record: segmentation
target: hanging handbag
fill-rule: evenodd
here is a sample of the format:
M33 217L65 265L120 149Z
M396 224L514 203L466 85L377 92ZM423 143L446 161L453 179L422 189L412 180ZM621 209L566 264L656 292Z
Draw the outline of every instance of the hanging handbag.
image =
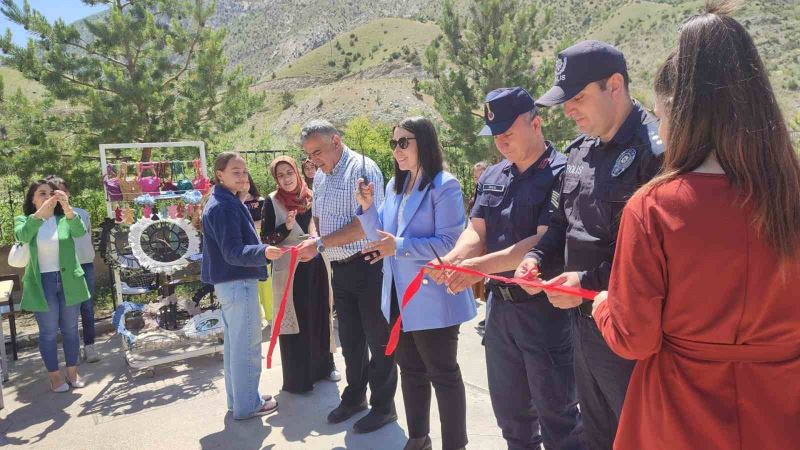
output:
M184 172L184 162L180 161L175 161L177 162L173 162L172 168L174 175L180 175L183 177L177 181L176 185L177 191L187 192L194 189L192 181L186 178Z
M29 244L24 244L16 242L10 250L8 257L8 266L16 268L24 268L28 265L30 258L30 248Z
M156 169L156 165L152 163L140 163L138 166L138 171L137 176L141 191L147 193L159 195L161 182ZM154 175L145 177L141 175L147 170L150 170Z
M120 163L118 179L122 194L125 200L132 200L137 196L141 194L141 188L137 178L138 177L128 178L128 164L124 163Z
M195 172L195 178L193 181L193 185L196 190L198 190L204 194L210 189L210 181L203 173L201 169L201 160L194 160L193 164Z
M107 167L107 173L104 177L103 182L107 196L109 201L121 201L123 198L122 192L119 184L119 180L116 175L110 163Z
M167 192L176 191L177 188L173 180L174 173L171 167L173 163L167 162L160 162L159 165L159 173L162 178L162 183L161 190ZM166 175L169 170L169 179Z

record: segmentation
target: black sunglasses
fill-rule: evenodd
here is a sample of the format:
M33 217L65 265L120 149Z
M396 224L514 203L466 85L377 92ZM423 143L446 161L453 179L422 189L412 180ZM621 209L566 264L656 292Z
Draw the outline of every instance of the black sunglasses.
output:
M412 138L402 137L398 140L390 139L389 141L389 145L392 150L395 150L398 145L403 150L407 148L410 140L414 140L417 138Z

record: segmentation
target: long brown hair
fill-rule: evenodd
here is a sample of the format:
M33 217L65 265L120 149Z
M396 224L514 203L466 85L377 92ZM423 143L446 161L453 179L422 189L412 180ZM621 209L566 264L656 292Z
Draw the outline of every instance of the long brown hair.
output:
M219 154L215 160L213 167L214 173L214 178L217 184L220 181L216 175L217 171L224 171L227 167L230 161L234 159L243 159L241 155L237 152L231 151L226 151Z
M655 92L665 106L669 129L662 175L651 181L645 188L656 186L697 168L713 153L732 185L741 193L742 203L752 206L753 224L760 236L778 256L782 262L797 257L800 249L800 164L762 61L751 37L744 27L729 15L740 5L735 0L707 1L704 12L687 20L680 31L678 47L662 66L656 78Z

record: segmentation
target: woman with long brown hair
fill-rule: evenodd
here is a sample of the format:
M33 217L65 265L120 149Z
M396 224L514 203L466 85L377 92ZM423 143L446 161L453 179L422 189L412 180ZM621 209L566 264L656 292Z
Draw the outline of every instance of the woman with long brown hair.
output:
M279 342L283 377L283 390L294 393L311 392L315 382L324 379L338 381L340 377L334 366L332 352L335 348L330 319L331 288L325 264L321 256L317 256L310 261L297 263L296 270L280 330ZM290 258L288 254L282 254L280 248L296 245L315 233L311 210L312 196L293 158L280 155L272 161L270 169L276 183L276 189L265 201L262 217L262 240L268 244L267 256L273 263L272 286L274 303L273 308L279 307L289 273Z
M638 360L629 385L614 449L777 449L796 448L800 437L800 413L800 312L795 284L800 278L800 164L757 49L744 27L730 16L736 6L731 1L708 2L703 13L689 19L681 29L677 48L658 72L656 84L656 113L661 119L660 134L666 145L664 172L639 191L624 208L608 295L602 294L595 301L594 317L611 349L624 358Z

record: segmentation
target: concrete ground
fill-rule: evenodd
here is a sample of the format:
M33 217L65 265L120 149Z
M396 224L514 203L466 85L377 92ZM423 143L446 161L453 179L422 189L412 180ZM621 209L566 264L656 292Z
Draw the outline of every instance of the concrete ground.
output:
M354 434L352 425L364 412L341 424L331 425L326 422L327 413L337 405L345 383L319 382L311 394L295 395L279 391L281 384L280 357L276 354L273 358L273 368L261 374L261 392L275 395L281 407L276 415L235 422L225 408L225 393L221 356L204 356L157 368L154 378L128 370L117 336L105 335L98 339L97 347L104 357L100 363L81 365L80 371L88 386L62 394L50 393L40 357L36 348L24 351L17 362L10 364L11 381L4 385L5 409L0 410L0 446L19 446L31 449L217 449L402 449L407 439L402 393L398 385L396 399L399 421L370 434ZM459 358L467 393L467 422L469 433L469 449L496 449L506 447L492 413L488 391L484 353L476 327L485 310L481 305L478 318L461 326ZM431 437L435 448L441 448L441 437L435 395L431 410ZM340 352L335 355L336 366L343 372L344 362Z

